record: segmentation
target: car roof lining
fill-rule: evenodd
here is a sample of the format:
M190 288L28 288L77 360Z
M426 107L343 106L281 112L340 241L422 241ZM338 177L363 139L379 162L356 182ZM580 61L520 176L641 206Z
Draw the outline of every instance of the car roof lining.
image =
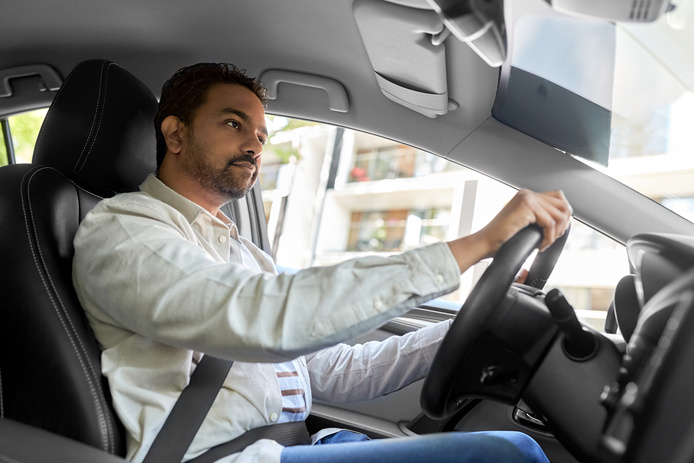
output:
M519 150L525 165L543 168L554 165L574 169L571 156L558 156L555 150L491 119L490 110L496 96L500 70L489 66L465 44L452 37L445 40L445 60L448 97L458 103L459 108L435 118L427 117L389 99L383 94L353 15L352 0L274 2L270 10L267 2L252 0L200 0L194 3L177 0L94 2L90 0L65 0L58 6L51 0L35 0L14 5L11 14L0 16L0 53L3 57L3 68L40 63L50 64L63 77L80 61L97 57L113 60L137 76L158 95L162 83L178 68L199 61L228 61L246 69L250 75L258 76L269 70L298 72L334 80L344 87L349 101L349 112L331 111L325 90L301 85L280 85L278 98L269 102L268 113L319 121L379 135L449 158L517 187L541 188L554 183L515 171L493 150ZM605 203L605 195L589 192L593 204L576 206L577 214L608 233L613 228L618 239L624 240L628 224L637 219L625 218L625 225L616 223L609 214L591 213L596 204ZM666 211L656 212L656 204L644 211L639 223L649 223L658 230L674 220ZM600 172L586 172L580 176L599 178L598 182L610 182L600 192L626 189ZM295 15L302 15L301 24L309 15L311 27L295 30ZM674 225L670 231L690 230L689 225ZM25 33L26 24L32 24L30 36ZM349 50L349 59L345 59L344 50ZM411 0L396 0L408 4Z
M445 41L447 77L455 74L455 80L446 79L449 97L460 105L460 109L438 118L435 123L407 108L396 108L395 118L390 111L398 104L389 100L381 91L353 15L352 0L334 0L329 5L309 0L276 3L270 11L264 2L249 0L226 1L202 0L194 3L152 0L145 5L134 0L94 4L86 0L67 0L58 8L48 0L34 0L31 6L17 5L12 22L0 20L5 39L0 44L5 61L18 65L41 63L51 64L63 77L80 61L97 57L112 60L137 75L158 95L162 82L178 68L193 62L208 61L230 61L257 77L271 68L322 76L340 82L349 93L350 113L332 115L319 92L294 86L281 90L281 97L268 105L268 111L338 124L412 142L407 133L416 133L418 141L413 144L433 152L445 153L487 117L495 94L499 71L488 66L466 45L450 37ZM299 31L292 30L292 15L310 10L312 27ZM33 37L23 37L16 26L28 22L33 24ZM234 29L233 36L250 38L237 46L224 31ZM83 39L84 23L95 32L89 42ZM453 144L449 141L452 133L440 137L438 130L456 133ZM351 50L348 61L337 50ZM66 15L66 11L81 11L80 16ZM250 24L248 17L258 18L257 24ZM196 51L195 42L205 44ZM234 11L243 11L244 15L235 15ZM284 99L291 104L280 104Z

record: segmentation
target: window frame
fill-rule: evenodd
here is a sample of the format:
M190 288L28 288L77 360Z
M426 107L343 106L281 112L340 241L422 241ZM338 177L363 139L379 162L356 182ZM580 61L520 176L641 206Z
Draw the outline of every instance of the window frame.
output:
M3 145L5 149L6 163L1 165L9 165L16 164L16 160L12 138L11 129L8 117L0 118L0 125L1 133L3 141Z

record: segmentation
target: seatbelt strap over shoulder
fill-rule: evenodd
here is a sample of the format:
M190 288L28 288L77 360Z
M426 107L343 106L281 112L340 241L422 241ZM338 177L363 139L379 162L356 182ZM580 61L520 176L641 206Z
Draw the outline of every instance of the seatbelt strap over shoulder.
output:
M189 384L182 392L145 457L142 463L166 463L181 462L192 441L213 403L227 376L232 365L233 361L219 359L205 354L191 376Z

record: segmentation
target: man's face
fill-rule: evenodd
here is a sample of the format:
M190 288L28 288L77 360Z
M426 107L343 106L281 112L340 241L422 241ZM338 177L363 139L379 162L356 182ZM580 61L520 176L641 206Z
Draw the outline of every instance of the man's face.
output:
M232 84L216 84L209 89L206 100L196 111L188 130L188 137L182 149L181 165L186 174L197 181L203 188L227 202L244 196L253 186L257 178L261 164L261 153L268 135L266 126L264 109L260 101L253 92L243 86Z

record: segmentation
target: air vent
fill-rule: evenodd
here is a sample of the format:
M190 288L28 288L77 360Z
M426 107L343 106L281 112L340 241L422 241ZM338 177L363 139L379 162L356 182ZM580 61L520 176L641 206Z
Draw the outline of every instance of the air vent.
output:
M630 15L630 20L639 22L646 21L649 19L649 13L653 4L653 0L634 0L632 5L632 9Z
M545 0L557 11L568 14L579 16L585 16L618 22L652 22L656 20L670 8L670 0L664 0L549 0Z

